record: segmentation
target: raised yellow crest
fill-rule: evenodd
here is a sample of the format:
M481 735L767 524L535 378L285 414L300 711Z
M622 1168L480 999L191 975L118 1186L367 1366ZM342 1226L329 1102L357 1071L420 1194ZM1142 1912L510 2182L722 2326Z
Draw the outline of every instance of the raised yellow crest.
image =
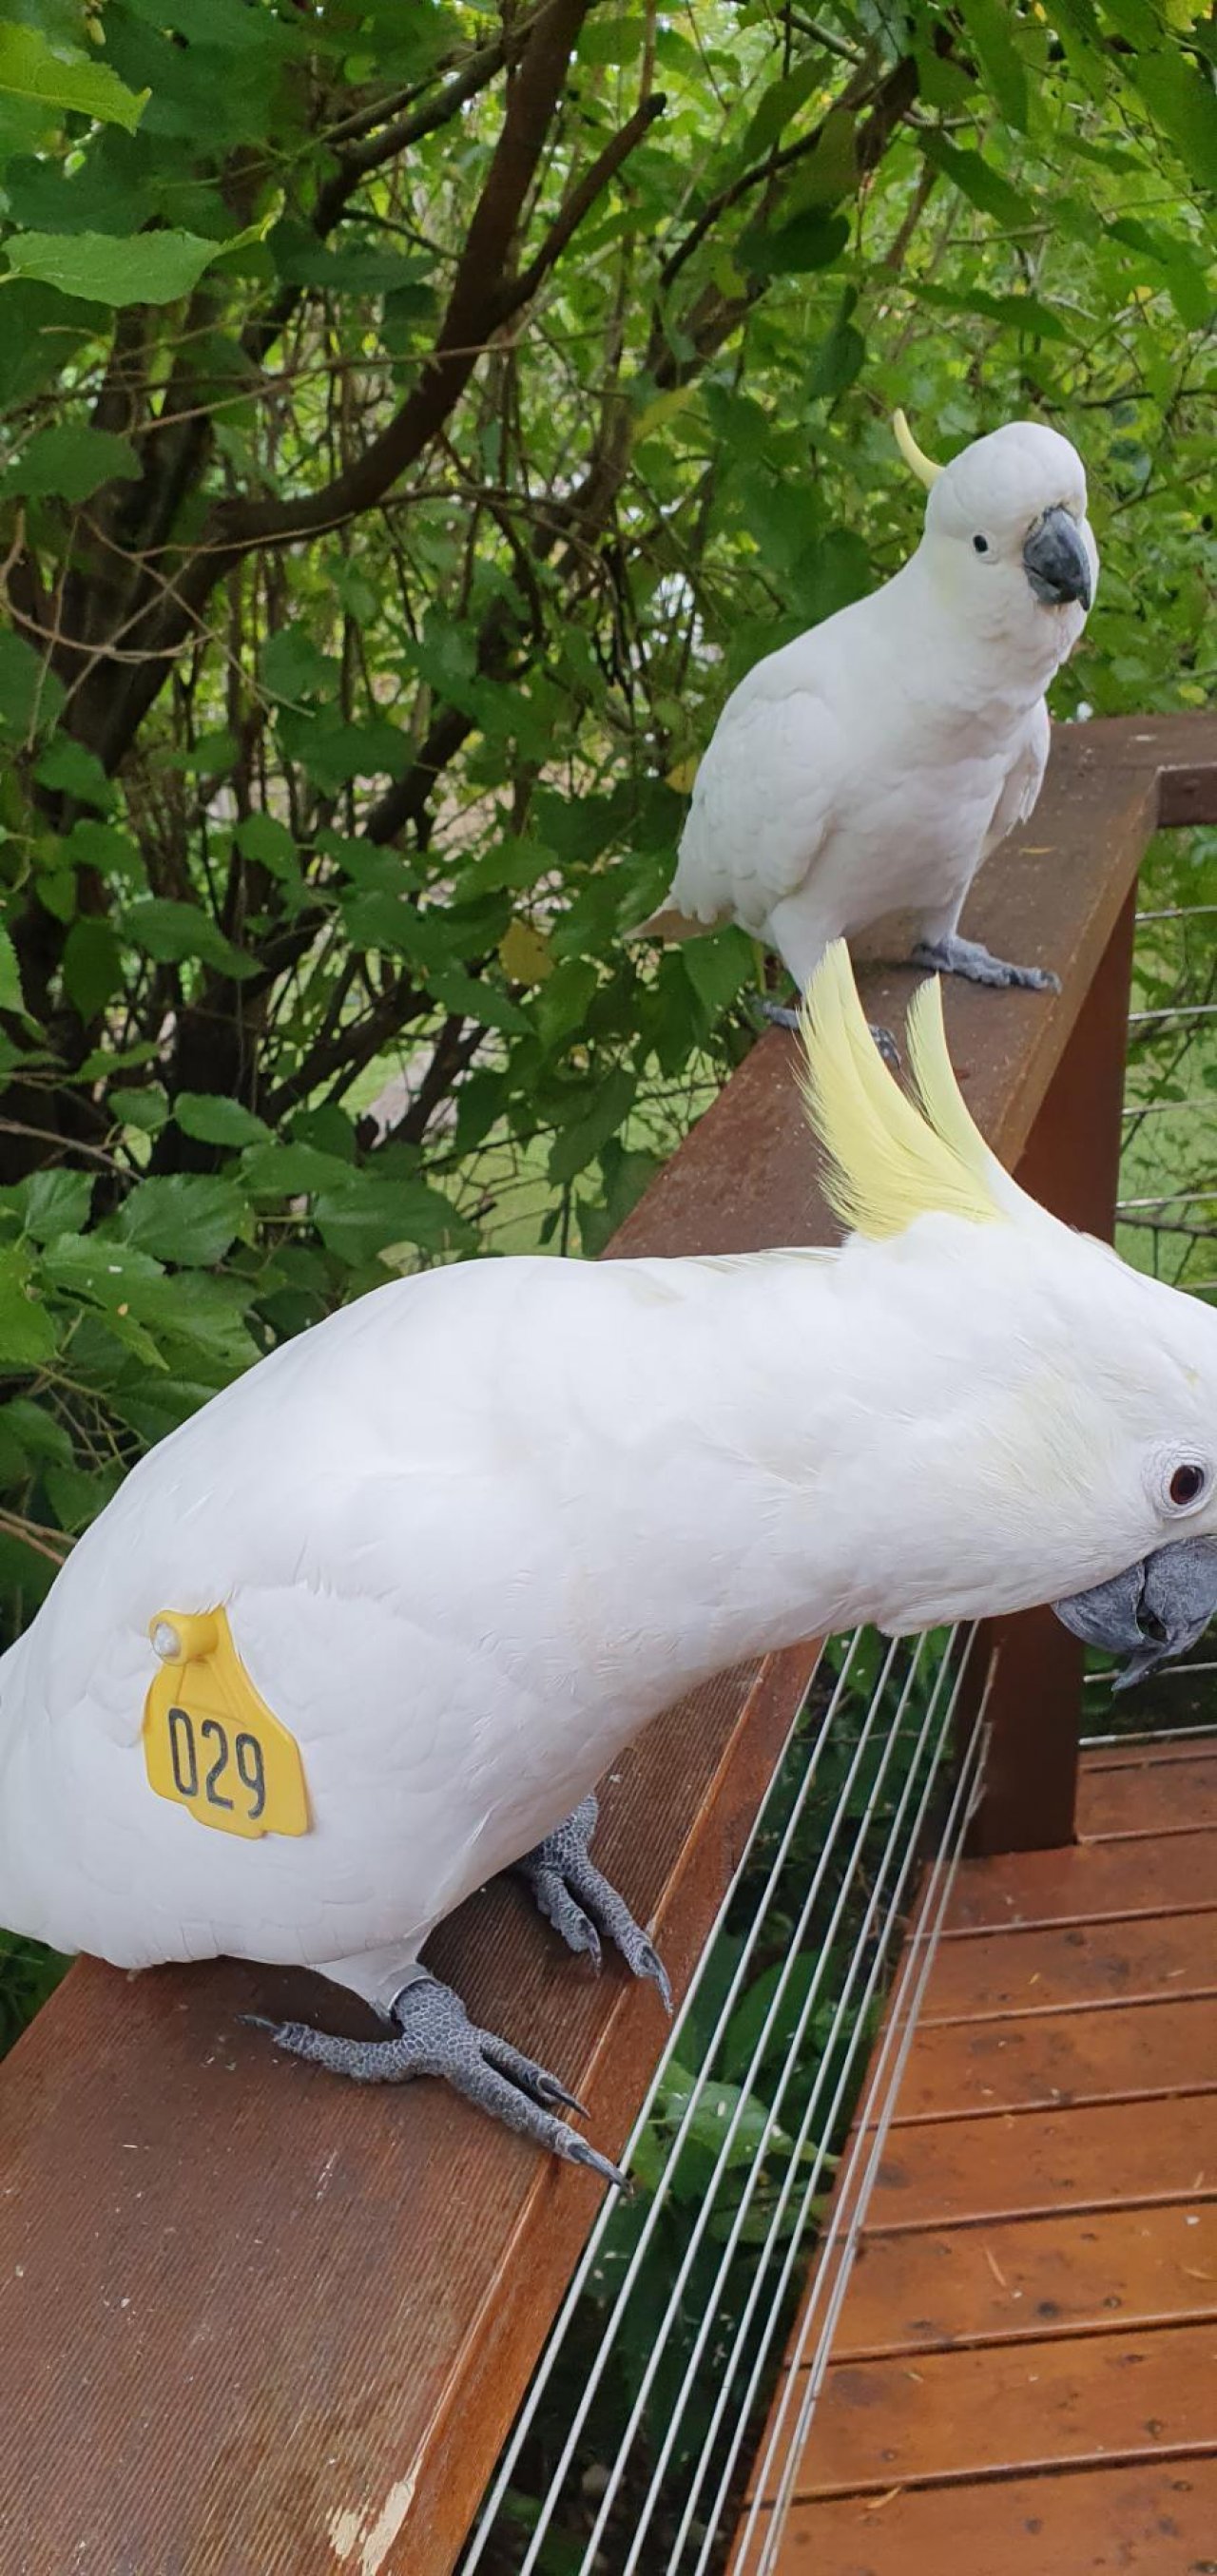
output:
M825 1197L845 1227L875 1241L896 1236L922 1214L945 1213L979 1225L1012 1216L1016 1194L973 1121L957 1084L946 1046L940 987L936 977L919 987L908 1014L907 1045L917 1098L906 1095L891 1075L876 1048L860 1004L846 945L840 940L828 948L812 979L800 1014L804 1064L800 1085L812 1127L826 1156Z

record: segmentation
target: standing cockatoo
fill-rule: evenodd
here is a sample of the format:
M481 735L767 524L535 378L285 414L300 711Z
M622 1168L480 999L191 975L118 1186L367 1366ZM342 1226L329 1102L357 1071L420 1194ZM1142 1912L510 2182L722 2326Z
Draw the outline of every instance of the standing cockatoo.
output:
M1035 807L1048 754L1049 719L1044 690L1081 635L1099 574L1082 463L1071 443L1051 428L1019 421L977 440L943 468L923 457L899 412L895 427L903 454L930 490L919 548L891 581L757 664L729 698L698 771L669 896L640 932L683 938L732 921L776 950L802 992L828 944L898 910L916 916L915 962L991 985L1056 988L1050 971L1007 964L957 933L964 901L981 862ZM771 1007L771 1015L792 1026L792 1013Z
M310 1965L378 2006L393 2035L360 2043L289 2024L283 2046L367 2081L440 2074L507 2123L606 2176L613 2171L556 2113L571 2100L556 2078L469 2021L458 1998L419 1965L428 1932L492 1873L521 1864L544 1909L576 1949L612 1936L637 1972L662 1977L654 1951L587 1857L595 1782L650 1718L715 1671L804 1637L870 1620L898 1633L1055 1600L1089 1634L1148 1662L1194 1638L1217 1604L1217 1316L1049 1217L1008 1179L971 1123L947 1062L937 984L922 988L909 1021L918 1109L881 1065L839 944L817 972L806 1025L808 1104L850 1238L841 1250L587 1264L536 1257L468 1263L385 1285L263 1360L145 1458L74 1550L28 1632L0 1662L0 1922L66 1950L86 1948L128 1968L223 1954Z

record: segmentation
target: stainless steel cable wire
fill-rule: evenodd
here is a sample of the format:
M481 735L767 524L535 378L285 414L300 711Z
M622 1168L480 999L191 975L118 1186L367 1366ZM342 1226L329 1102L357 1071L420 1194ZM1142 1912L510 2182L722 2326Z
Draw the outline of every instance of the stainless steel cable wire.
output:
M827 2146L854 2084L855 2059L870 2045L869 2016L896 1932L900 1929L905 1891L920 1854L924 1825L957 1707L967 1661L966 1651L961 1659L933 1741L928 1772L915 1816L906 1830L903 1799L893 1822L865 1921L856 1938L850 1974L851 1983L877 1914L883 1913L883 1926L854 2022L851 2040L832 2098L820 2122L821 2138L779 2276L769 2297L770 2333L761 2339L749 2381L735 2409L735 2428L706 2521L705 2539L692 2576L702 2576L715 2541L742 2448L809 2221L812 2217ZM736 2333L736 2359L725 2374L698 2472L664 2576L673 2576L686 2531L691 2527L711 2447L739 2361L742 2344L778 2234L782 2210L775 2212L747 2309ZM818 2104L820 2084L849 2005L844 1993L823 2047L821 2067L797 2140L802 2146ZM923 1742L936 1715L939 1689L950 1667L944 1657L926 1715ZM884 1865L894 1850L902 1854L896 1885L885 1890ZM798 2166L792 2158L787 2180L787 2193ZM906 1797L916 1775L913 1770L906 1785Z
M612 2198L606 2197L495 2478L467 2554L461 2564L461 2576L474 2576L497 2518L513 2472L559 2358L572 2317L589 2280L614 2213ZM821 1756L846 1693L863 1632L855 1630L847 1643L841 1669L809 1752L792 1811L782 1835L756 1913L751 1935L720 2010L701 2074L705 2076L739 1994L765 1912L816 1777ZM697 1998L715 1942L779 1792L785 1768L804 1711L801 1706L793 1720L766 1797L762 1802L717 1915L714 1929L697 1965L622 2159L628 2167ZM696 2108L696 2091L673 2142L672 2162L689 2127ZM894 1645L886 1656L876 1693L878 1698L896 1654Z
M866 2098L855 2127L856 2148L849 2173L839 2179L833 2220L823 2244L812 2290L805 2303L796 2340L787 2357L785 2392L771 2426L763 2457L756 2464L752 2505L738 2539L732 2576L745 2576L746 2556L762 2510L771 2462L781 2452L782 2467L761 2553L751 2576L771 2576L850 2275L942 1931L969 1820L983 1774L988 1732L979 1722L961 1767L937 1852L927 1877L917 1931L906 1948L882 2044L873 2060ZM787 2439L783 2423L804 2366L824 2282L832 2282L795 2422ZM856 2188L851 2166L858 2167Z
M836 1844L836 1830L828 1835L790 1939L783 1969L746 2069L739 2080L740 2098L724 2135L664 2311L655 2333L653 2348L622 2435L579 2572L583 2576L591 2569L646 2409L647 2401L679 2313L682 2295L714 2211L721 2186L730 2170L732 2150L776 2018ZM924 1637L917 1643L885 1747L856 1832L845 1879L834 1906L817 1971L821 1971L846 1910L854 1874L865 1847L925 1649ZM672 2411L648 2492L620 2576L635 2576L639 2550L651 2520L689 2387L687 2371L684 2388ZM712 2324L719 2290L738 2236L738 2227L730 2233L714 2284L705 2301L703 2317L693 2345L693 2365L700 2359ZM749 2207L768 2142L777 2124L772 2102L753 2156L751 2186L746 2185L740 2210ZM848 1817L849 1799L871 1728L861 1737L838 1801L837 1819ZM804 2004L797 2026L801 2037L812 2010L810 2002ZM813 1975L812 1997L819 1991Z
M569 2493L572 2467L610 2357L624 2329L648 2250L663 2219L683 2147L693 2127L729 2022L756 1968L751 1965L760 1936L777 1904L796 1833L853 1684L858 1640L853 1638L809 1750L793 1756L801 1762L797 1788L762 1887L750 1904L749 1923L708 2043L699 2043L700 2066L664 2157L637 2240L612 2293L612 2306L589 2369L580 2364L579 2395L556 2460L538 2505L527 2509L531 2530L523 2558L517 2561L518 2525L506 2540L505 2502L547 2390L552 2389L580 2302L599 2274L614 2210L606 2206L598 2220L488 2497L461 2572L473 2576L493 2535L510 2548L518 2576L534 2576L554 2527L561 2528L572 2569L584 2576L605 2563L598 2555L661 2362L678 2349L691 2324L681 2311L681 2299L710 2223L729 2216L728 2236L708 2294L698 2277L693 2351L682 2359L678 2392L667 2420L668 2437L637 2518L629 2523L630 2556L621 2563L614 2535L613 2576L632 2576L660 2498L669 2512L676 2509L662 2492L670 2453L705 2354L720 2292L741 2249L741 2236L760 2205L755 2200L764 2159L776 2136L789 2156L782 2187L761 2239L758 2274L738 2329L715 2421L693 2465L698 2481L669 2565L675 2568L681 2549L704 2538L695 2511L719 2431L733 2440L733 2460L746 2433L757 2372L751 2372L742 2420L726 2420L726 2404L752 2350L747 2339L757 2317L763 2283L781 2243L796 2186L803 2185L778 2292L788 2283L814 2209L834 2121L857 2076L854 2061L870 2042L866 2016L884 1970L912 1852L933 1786L958 1690L957 1678L946 1688L952 1639L938 1650L925 1638L908 1650L903 1680L896 1683L895 1706L884 1719L901 1650L889 1646L864 1710L850 1713L858 1733L837 1749L846 1766L832 1810L816 1840L814 1866L789 1930L790 1900L784 1902L782 1967L746 2068L729 2070L739 2081L734 2114L723 2118L723 2133L698 2209L689 2213L692 2236L662 2318L649 2330L648 2367L611 2461L596 2464L598 2511L585 2542L586 2519L574 2543L555 2519ZM790 2036L779 2072L764 2071L765 2113L759 2137L748 2132L748 2167L741 2200L718 2215L724 2182L739 2183L739 2158L732 2153L745 2105L760 2113L750 2091L788 1987L800 1946L833 1862L842 1875L826 1931L817 1926L815 1963ZM813 2090L792 2144L779 2128L780 2116L808 2027L823 1991L823 1971L849 1902L865 1916L849 1958L845 1992L837 1998ZM900 1752L902 1784L880 1856L874 1853L874 1824L896 1752ZM788 1749L719 1915L720 1929L792 1755ZM818 2122L810 2176L804 2181L803 2154L832 2069L837 2081L833 2104ZM647 2109L652 2108L688 2021L691 1993L650 2090ZM772 2298L763 2310L760 2368L778 2325ZM851 2008L856 2015L853 2037L838 2075L833 2064ZM927 1691L925 1712L906 1725L910 1701L919 1684ZM858 1990L879 1916L883 1926L860 1996ZM646 2123L645 2109L628 2152L632 2153ZM863 1865L868 1879L860 1898L856 1890ZM877 1762L868 1787L863 1766ZM658 2534L655 2546L667 2546L667 2534ZM848 1816L851 1799L862 1814ZM647 2574L658 2559L647 2553Z
M630 2294L668 2197L682 2145L690 2133L697 2104L708 2082L714 2054L744 1982L741 1972L756 1943L764 1913L758 1908L747 1950L734 1979L690 2100L687 2104L621 2286L617 2308L587 2380L557 2466L542 2505L541 2515L519 2576L532 2576L548 2523L552 2518L570 2462L617 2338ZM889 1677L897 1660L898 1648L894 1640L887 1653L825 1842L817 1872L817 1885L822 1882L861 1762L875 1728ZM783 1863L811 1783L810 1777L781 1842L779 1857ZM745 2088L741 2085L741 2101L719 2156L733 2145ZM636 2411L626 2431L631 2442L636 2425ZM647 2371L644 2395L649 2391L654 2370ZM831 1717L844 1693L837 1690ZM827 1741L828 1717L821 1735ZM597 2516L597 2534L605 2517ZM776 1862L772 1881L780 1874Z

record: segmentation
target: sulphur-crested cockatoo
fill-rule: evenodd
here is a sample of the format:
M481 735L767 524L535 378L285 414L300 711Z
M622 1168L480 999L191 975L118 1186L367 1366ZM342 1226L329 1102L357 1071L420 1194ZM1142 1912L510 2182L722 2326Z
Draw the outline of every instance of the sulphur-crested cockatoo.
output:
M802 1637L867 1620L897 1632L1055 1600L1085 1632L1146 1662L1194 1637L1217 1603L1217 1316L1047 1216L1008 1179L971 1123L947 1063L936 983L917 995L909 1043L921 1110L891 1080L870 1040L840 944L817 973L806 1025L808 1101L849 1237L842 1250L584 1264L533 1257L470 1263L383 1286L261 1362L146 1457L77 1546L28 1631L0 1664L0 1922L66 1950L87 1949L128 1968L223 1954L309 1965L374 2003L394 2025L383 2041L335 2039L295 2023L277 2032L285 2048L367 2081L439 2074L507 2123L604 2175L613 2170L557 2114L571 2099L555 2078L473 2023L418 1959L430 1929L491 1874L522 1863L544 1910L575 1949L611 1936L638 1973L661 1975L651 1945L587 1858L596 1779L655 1713L716 1670Z
M898 910L916 921L915 962L991 985L1056 988L1050 970L1008 964L957 931L969 887L982 861L1034 808L1047 760L1050 728L1044 690L1079 639L1097 583L1098 555L1088 522L1085 471L1073 445L1048 426L1013 422L969 445L944 468L931 465L896 414L901 449L929 489L923 540L893 579L757 664L729 698L698 771L669 896L639 932L683 938L732 921L776 950L802 992L827 944ZM791 1012L770 1005L770 1015L793 1026Z

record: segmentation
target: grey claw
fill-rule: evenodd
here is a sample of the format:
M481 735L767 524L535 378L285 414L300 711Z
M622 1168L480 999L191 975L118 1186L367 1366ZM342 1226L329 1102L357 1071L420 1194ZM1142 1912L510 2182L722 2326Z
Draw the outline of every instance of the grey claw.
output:
M938 973L948 973L996 989L1021 989L1050 992L1060 992L1060 979L1052 971L1034 967L1022 967L994 957L983 943L971 941L953 934L940 940L919 942L912 952L912 962Z
M799 1032L801 1025L799 1010L771 1000L768 996L760 996L762 1014L774 1024L795 1033ZM894 1037L884 1028L871 1024L871 1034L882 1057L892 1071L899 1074L901 1070L901 1059Z
M632 2196L634 2188L632 2179L626 2172L614 2165L575 2133L568 2130L565 2134L566 2141L557 2151L569 2161L587 2167L616 2188L627 2198Z
M671 2015L673 2008L673 1999L670 1981L658 1952L650 1942L644 1940L639 1950L635 1972L651 1980L656 1986L667 2013Z
M332 2036L303 2024L277 2023L262 2015L241 2015L249 2025L267 2030L278 2048L363 2083L399 2083L424 2075L438 2076L498 2121L565 2160L585 2166L619 2188L625 2187L625 2176L556 2116L553 2104L582 2113L577 2099L557 2078L507 2042L475 2026L454 1992L423 1972L402 1989L392 2005L393 2038L368 2042Z
M800 1025L799 1015L796 1009L778 1003L763 994L760 998L760 1006L763 1015L774 1024L792 1032L798 1032Z
M673 2008L670 1984L656 1948L635 1921L623 1899L593 1863L588 1848L598 1820L598 1804L593 1794L584 1800L567 1821L513 1866L532 1888L538 1906L573 1951L590 1955L599 1968L601 1956L600 1935L612 1942L635 1976L654 1982L669 2014Z

